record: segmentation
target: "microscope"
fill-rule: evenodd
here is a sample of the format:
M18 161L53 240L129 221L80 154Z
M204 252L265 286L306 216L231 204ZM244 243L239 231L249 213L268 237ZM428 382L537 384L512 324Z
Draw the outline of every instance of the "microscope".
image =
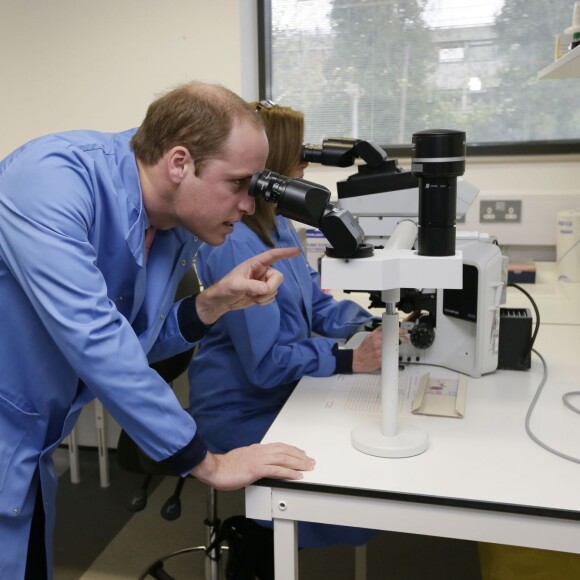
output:
M338 205L352 214L363 230L365 243L377 248L385 247L398 226L408 220L417 224L421 234L418 239L418 253L444 253L454 245L463 255L463 285L460 290L429 285L425 277L412 286L401 288L398 310L408 315L402 325L407 328L410 341L400 346L399 356L401 364L425 364L441 366L474 377L495 371L498 365L500 306L504 303L507 277L507 260L491 236L475 232L458 232L455 228L455 219L464 215L478 194L478 189L467 181L458 179L464 172L465 159L461 137L444 130L417 132L413 137L411 171L405 171L396 160L388 159L386 152L374 144L354 139L326 139L320 146L303 145L303 160L330 166L345 167L354 164L356 157L362 160L357 173L337 183ZM385 307L381 293L365 288L370 296L370 307ZM332 288L328 275L324 273L324 286ZM357 291L351 283L347 291ZM356 336L351 344L358 345Z
M333 238L327 238L332 246L322 260L322 274L327 288L379 292L385 305L382 322L381 420L360 426L351 432L352 445L363 453L384 457L405 457L420 454L428 448L428 435L415 425L398 422L399 325L400 317L397 309L401 288L419 288L423 287L460 289L462 285L462 254L455 250L456 178L463 173L465 158L465 132L446 130L432 130L413 134L413 172L418 179L419 200L418 224L408 219L400 221L382 249L364 242L364 231L347 209L337 210L329 203L330 193L327 189L302 179L291 179L266 171L253 175L249 193L277 203L278 213L328 232ZM371 170L388 171L392 165L387 162L385 153L370 143L356 141L353 146L339 139L333 139L318 151L308 147L306 155L318 155L320 162L327 163L330 155L341 163L352 163L354 155L366 155L371 161ZM418 239L417 250L412 249Z

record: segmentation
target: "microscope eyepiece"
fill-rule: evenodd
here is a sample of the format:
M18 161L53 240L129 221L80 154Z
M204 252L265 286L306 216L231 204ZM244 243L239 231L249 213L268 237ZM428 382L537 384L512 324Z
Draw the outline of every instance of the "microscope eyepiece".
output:
M251 179L249 187L249 195L256 197L260 197L269 202L277 203L280 195L284 193L286 184L291 179L284 176L282 176L271 171L265 170L265 171L254 173Z
M456 224L457 177L463 175L465 168L466 132L443 129L434 129L414 133L412 139L412 159L411 172L419 179L419 213L418 254L430 256L447 256L455 254Z
M278 213L288 218L320 229L334 249L333 255L342 258L350 257L356 254L360 247L364 245L364 232L358 223L348 211L336 208L329 202L331 194L327 188L304 179L287 177L267 170L253 174L249 187L249 194L277 204ZM364 251L368 254L372 253L372 247L368 251L365 247Z
M301 151L301 160L304 161L328 166L341 167L348 167L354 164L356 155L354 150L357 140L346 138L332 138L323 140L322 145L304 144Z
M253 174L250 182L249 195L256 197L261 197L266 201L278 204L278 211L286 217L317 228L321 217L328 204L331 194L329 190L322 186L303 179L287 177L268 170Z

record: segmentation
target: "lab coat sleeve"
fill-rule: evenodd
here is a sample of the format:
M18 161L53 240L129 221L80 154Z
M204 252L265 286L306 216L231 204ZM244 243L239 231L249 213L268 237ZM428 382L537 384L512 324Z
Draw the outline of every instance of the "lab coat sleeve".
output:
M351 300L336 301L330 293L321 290L321 281L319 273L306 262L312 284L312 326L314 332L323 336L343 339L347 338L361 326L370 322L374 318L369 312ZM290 232L298 247L300 242L296 232L290 223Z
M320 276L313 268L309 267L312 282L313 304L312 311L314 332L328 337L346 339L361 326L370 322L373 318L372 314L351 300L335 300L329 293L323 292L320 286Z
M196 303L197 295L193 295L184 299L179 303L178 308L177 320L179 329L184 338L192 344L197 342L204 337L212 326L204 324L199 317L197 310Z
M184 461L192 466L205 456L205 448L196 436L196 426L189 414L183 410L173 393L156 373L151 370L135 332L109 299L104 277L96 265L98 258L89 238L96 212L95 185L81 152L62 151L56 152L37 147L30 150L18 164L30 166L31 171L6 169L3 175L3 189L0 198L0 239L1 255L47 331L78 376L143 450L153 459L164 460L186 456ZM193 449L193 457L186 452ZM29 404L34 408L34 399Z
M313 337L304 315L290 300L284 297L285 293L281 287L274 302L266 306L254 306L241 310L226 313L218 323L225 326L249 381L260 388L270 388L300 380L304 375L317 376L330 376L336 371L336 358L332 351L337 341L321 336ZM208 253L202 251L198 257L198 273L206 286L220 279L238 264L259 252L260 249L248 243L232 240ZM326 305L326 299L319 302Z
M192 348L206 335L210 326L205 325L199 318L195 304L197 296L192 295L178 301L170 308L165 321L156 340L147 356L150 363L162 361Z

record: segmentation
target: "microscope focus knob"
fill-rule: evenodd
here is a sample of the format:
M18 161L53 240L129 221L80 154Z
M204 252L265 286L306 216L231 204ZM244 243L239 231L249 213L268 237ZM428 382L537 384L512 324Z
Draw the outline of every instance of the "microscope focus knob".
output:
M409 332L410 341L417 349L425 349L429 347L433 344L435 337L435 333L432 325L425 323L417 323Z

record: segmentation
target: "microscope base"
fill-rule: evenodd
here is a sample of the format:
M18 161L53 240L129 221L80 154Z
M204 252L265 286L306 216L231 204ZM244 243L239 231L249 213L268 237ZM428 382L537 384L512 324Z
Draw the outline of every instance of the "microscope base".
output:
M418 427L399 421L396 435L390 436L386 436L381 433L381 424L378 420L377 422L367 423L354 428L351 433L351 444L358 450L366 454L381 457L400 458L418 455L426 451L429 445L428 434Z

